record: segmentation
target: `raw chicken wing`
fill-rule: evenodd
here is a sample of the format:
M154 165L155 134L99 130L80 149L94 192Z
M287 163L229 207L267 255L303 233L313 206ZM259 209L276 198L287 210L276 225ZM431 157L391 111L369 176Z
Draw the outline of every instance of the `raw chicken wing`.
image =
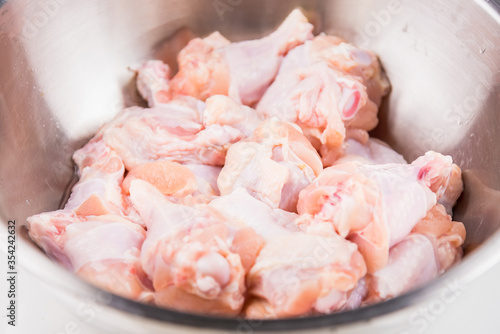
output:
M160 306L169 307L180 310L223 315L235 315L239 313L244 302L245 284L244 280L245 272L239 254L231 250L231 244L238 228L227 225L226 218L213 208L204 205L188 206L171 203L152 185L142 180L133 180L130 187L131 199L147 226L147 237L141 251L141 259L144 270L153 283L155 303Z
M247 283L251 295L256 297L248 303L245 310L245 315L250 318L277 318L310 315L317 313L330 313L345 307L353 290L357 287L359 280L366 274L366 266L362 256L357 250L356 245L336 235L327 237L298 233L291 233L286 235L277 236L269 240L259 254L255 264L249 272Z
M321 160L315 150L301 132L294 125L280 121L274 118L266 121L257 129L252 137L247 140L234 144L229 148L225 163L218 179L218 185L221 195L226 195L240 187L245 188L251 195L267 204L273 208L279 208L289 211L295 212L299 192L309 184L322 170Z
M249 106L259 100L275 77L278 71L281 61L288 51L307 40L312 38L311 32L313 27L299 10L294 10L285 20L277 30L270 35L258 40L231 43L217 32L203 39L193 39L178 55L179 71L170 82L171 90L176 93L193 96L202 100L217 94L227 95L237 101Z
M295 226L294 221L298 216L294 213L279 209L274 209L253 197L243 188L239 188L228 194L217 198L212 201L210 205L226 216L229 219L234 222L238 221L251 228L266 240L270 240L277 236L285 235L293 232L297 232L300 230Z
M245 308L246 316L252 318L269 318L286 317L310 314L315 312L327 313L347 307L358 307L367 289L356 288L359 280L366 271L364 262L355 245L337 236L327 237L307 235L299 231L293 223L298 215L279 209L274 209L249 195L244 189L240 188L227 195L219 197L209 204L234 221L240 221L263 237L265 243L248 275L247 284L250 293L253 297ZM262 244L252 243L253 247L262 247Z
M462 253L462 249L461 247L465 240L466 234L465 226L460 222L452 221L451 216L447 214L445 207L440 204L438 204L432 208L422 220L418 222L412 230L412 233L416 233L423 234L435 240L436 252L440 267L440 274L451 267L455 263L460 260Z
M116 151L123 160L128 171L137 165L160 160L168 160L181 163L200 164L220 166L224 164L226 151L230 145L246 137L246 133L251 133L259 123L258 117L252 115L246 107L236 104L227 97L219 95L211 98L206 103L187 103L183 100L175 100L155 108L144 109L136 107L126 109L113 121L100 130L105 143ZM204 126L204 117L208 119Z
M372 303L392 298L417 287L427 282L441 274L460 259L462 255L461 247L465 238L465 226L459 222L453 222L443 206L439 204L432 208L424 218L416 224L411 233L400 242L390 249L388 265L368 277L369 287L369 295L366 302Z
M378 106L380 106L382 98L387 95L390 89L390 84L386 76L381 67L379 60L371 51L359 48L335 36L320 34L310 41L306 43L307 52L311 62L320 61L326 61L331 67L339 70L345 73L358 77L367 88L367 92L370 99Z
M373 138L369 138L367 142L363 144L354 139L350 138L345 141L345 151L343 156L334 163L338 164L349 161L359 161L364 163L379 164L387 164L391 163L402 164L407 164L407 161L403 157L384 142L378 139Z
M150 284L142 270L139 260L139 252L147 234L142 227L119 216L109 215L82 217L69 210L61 210L28 217L28 222L30 237L53 259L64 265L68 269L73 271L88 281L102 288L122 296L138 300L149 300L151 295L147 287Z
M169 89L170 67L159 60L149 60L140 65L130 68L137 73L136 86L141 96L148 102L148 106L151 108L158 106L163 103L168 103L172 98Z
M297 123L321 154L325 165L329 166L342 154L344 138L353 137L365 143L368 138L367 131L372 130L378 123L377 112L381 97L387 93L389 85L382 73L377 58L370 53L356 48L335 37L321 35L291 50L282 63L278 75L257 106L257 111L267 117L276 116L283 120ZM367 84L371 89L367 91Z
M443 195L438 202L444 206L448 214L452 214L452 209L456 203L458 199L462 193L464 188L463 187L462 174L461 170L459 166L453 163L452 167L452 171L449 183Z
M375 165L356 162L347 162L325 169L315 181L299 194L298 213L307 215L297 222L305 229L328 231L328 226L335 232L357 244L366 261L369 273L373 273L386 265L388 260L389 248L399 242L408 235L417 222L421 220L436 203L446 188L451 175L452 163L451 158L430 151L410 164L395 164Z
M78 167L79 181L73 188L71 195L65 206L65 210L75 210L77 214L85 216L92 215L101 215L110 213L122 215L126 212L126 206L121 191L121 185L125 170L124 165L120 157L99 138L96 138L81 149L75 152L73 158Z

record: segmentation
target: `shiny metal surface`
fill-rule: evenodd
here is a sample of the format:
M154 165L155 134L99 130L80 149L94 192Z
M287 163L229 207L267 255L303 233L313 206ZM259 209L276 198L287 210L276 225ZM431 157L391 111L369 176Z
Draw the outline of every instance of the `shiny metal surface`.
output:
M130 0L96 1L42 0L36 1L19 0L5 2L0 9L0 225L12 218L22 224L30 214L56 209L73 174L71 154L123 106L141 103L127 67L135 62L153 56L173 63L176 53L192 36L201 35L217 30L232 40L253 38L269 32L296 6L302 6L319 31L336 34L378 53L393 85L392 92L384 103L380 116L380 126L373 134L387 141L410 160L430 149L451 155L464 171L465 191L456 209L455 219L464 221L468 232L466 246L475 250L466 256L463 262L428 287L373 307L340 315L253 324L243 322L193 316L147 307L115 297L108 298L110 319L129 324L139 321L155 330L172 326L171 322L235 330L244 325L256 330L323 328L342 325L363 326L361 320L390 318L393 324L398 308L406 309L432 297L444 288L446 280L455 279L465 284L500 260L500 204L500 39L499 1L333 0L329 1L245 0L154 0L136 1ZM53 264L24 236L21 247L29 260L25 268L48 282L56 277L65 299L77 299L97 292ZM128 316L117 309L162 320L143 319L139 316ZM47 268L51 268L51 280L47 275Z

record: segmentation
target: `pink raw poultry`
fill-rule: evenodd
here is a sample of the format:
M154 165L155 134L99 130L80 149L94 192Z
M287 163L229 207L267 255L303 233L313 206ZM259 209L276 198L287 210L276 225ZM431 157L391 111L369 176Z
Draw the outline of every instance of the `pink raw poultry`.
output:
M257 297L246 306L246 315L251 318L265 318L288 317L305 315L317 312L322 313L330 313L343 308L348 301L351 293L357 286L359 281L366 273L366 266L362 256L357 250L356 245L336 235L326 237L301 233L290 233L285 235L277 236L269 240L261 251L248 275L248 283L251 295Z
M254 231L243 226L234 225L215 209L205 205L187 206L171 203L153 185L141 180L134 180L130 186L131 199L147 226L147 237L141 251L141 260L145 271L152 282L155 290L154 299L157 305L175 308L181 310L224 315L235 315L240 312L244 302L245 284L245 269L251 267L260 247L244 247L242 240L249 242L254 241L258 246L260 238ZM234 240L240 240L238 244L232 245ZM241 259L245 259L245 265Z
M121 184L123 180L125 170L124 165L120 157L99 138L96 138L81 149L74 153L73 158L78 167L79 181L74 187L70 197L65 206L66 210L75 210L82 215L100 215L108 213L123 215L126 211L126 206L121 191Z
M217 198L210 204L233 221L240 221L263 237L265 244L247 276L247 285L252 296L245 309L246 316L253 318L272 318L304 315L316 312L327 313L347 307L355 308L360 305L365 289L356 289L359 280L364 274L366 270L364 262L355 245L337 236L328 237L312 236L301 232L293 223L298 215L279 209L274 209L249 195L244 189L240 188L227 195Z
M432 208L424 218L416 224L411 233L396 245L391 248L387 266L368 276L369 295L366 303L372 303L392 298L417 287L427 282L441 274L460 259L462 255L461 246L465 239L466 232L463 223L452 221L450 216L446 214L446 209L439 204Z
M218 179L218 185L221 195L226 195L240 187L247 189L251 195L274 208L281 208L285 210L295 212L299 192L309 184L322 170L321 160L317 153L298 128L290 123L282 122L274 118L264 122L258 127L253 136L246 140L232 145L228 151L226 161Z
M310 58L308 59L312 62L319 61L326 61L330 67L337 69L345 73L359 78L363 84L367 87L368 97L378 106L380 106L382 99L390 90L390 84L376 56L371 51L359 48L335 36L320 34L311 41L305 43L306 52Z
M338 164L349 161L359 161L364 163L379 164L385 164L392 163L405 164L408 162L400 154L395 151L387 144L379 139L369 138L367 142L363 144L354 139L347 139L345 142L345 151L343 156L334 163Z
M220 94L229 96L233 99L246 105L251 105L259 100L274 79L278 71L280 63L289 50L311 38L313 26L307 22L307 18L298 10L294 10L285 20L277 30L268 36L258 40L231 43L217 31L205 38L195 38L179 53L178 58L179 71L171 80L169 66L159 61L148 61L141 65L132 68L138 73L137 83L138 89L142 96L147 100L150 108L182 96L191 96L204 101L211 96Z
M101 128L97 136L102 136L104 142L120 156L128 170L138 165L159 160L168 160L181 163L202 164L220 166L224 164L226 151L230 145L251 134L261 121L251 108L237 104L229 98L221 95L211 97L206 103L192 99L188 100L174 100L158 107L145 109L137 107L127 108L111 122Z
M30 237L52 258L56 260L88 281L104 289L125 297L137 300L151 300L150 283L142 270L139 260L139 252L146 235L144 229L138 225L124 218L114 215L109 215L82 217L69 210L61 210L32 216L28 218L28 222Z
M452 169L452 157L446 157L434 152L428 152L410 165L404 164L395 164L375 165L356 162L347 162L325 169L315 181L300 193L298 205L298 214L305 214L298 223L303 229L323 233L338 233L357 244L367 263L368 272L373 273L387 264L390 247L401 241L437 202L444 192L448 184Z
M178 55L179 71L171 81L170 85L173 92L196 97L203 100L213 95L220 94L227 95L235 100L247 105L251 105L259 100L275 77L282 59L290 49L312 38L312 25L308 23L306 17L298 10L294 10L285 20L277 30L268 36L258 40L231 43L216 32L204 39L193 39Z
M378 108L391 87L376 56L334 36L320 35L312 38L312 26L298 9L293 11L277 30L262 39L232 43L218 32L191 40L177 56L179 70L172 78L169 66L157 59L132 67L137 74L137 88L150 108L129 107L100 129L94 138L73 156L80 178L63 210L28 217L31 237L48 255L96 285L123 296L183 311L214 315L262 319L307 316L337 312L395 297L441 274L461 258L466 229L448 215L463 189L460 169L449 157L430 151L411 164L384 143L367 135L378 123Z
M381 98L388 92L389 84L382 72L377 58L367 51L356 48L335 37L322 35L291 50L282 63L278 75L257 106L257 111L266 117L275 116L283 120L297 123L321 154L325 165L331 165L342 153L344 138L353 136L364 143L368 138L367 131L371 130L378 124L377 113Z
M158 106L164 103L168 103L172 98L169 89L170 67L159 60L149 60L140 65L132 66L131 69L137 73L136 86L141 96L148 102L148 106L151 108Z

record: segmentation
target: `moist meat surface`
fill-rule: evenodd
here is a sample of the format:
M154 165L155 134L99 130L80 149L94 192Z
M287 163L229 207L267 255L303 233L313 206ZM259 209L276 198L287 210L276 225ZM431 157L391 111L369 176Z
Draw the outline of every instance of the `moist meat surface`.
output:
M313 27L300 10L294 10L274 32L262 39L232 43L218 32L191 40L178 55L178 72L174 74L161 60L149 60L131 67L137 74L137 89L147 102L149 108L129 107L101 127L92 140L72 155L80 177L63 209L28 217L29 235L50 257L93 284L127 298L187 312L266 319L316 315L349 310L393 298L437 277L461 259L465 232L464 224L451 220L452 209L463 189L460 169L449 156L430 151L410 163L383 142L368 135L378 122L378 107L391 88L376 55L334 36L312 34Z

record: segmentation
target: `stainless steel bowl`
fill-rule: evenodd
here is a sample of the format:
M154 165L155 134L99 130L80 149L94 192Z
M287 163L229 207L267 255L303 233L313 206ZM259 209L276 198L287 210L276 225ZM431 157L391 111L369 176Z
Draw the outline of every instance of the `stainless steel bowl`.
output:
M349 312L311 318L251 322L240 319L205 317L156 308L108 295L84 283L50 261L27 237L24 229L18 229L18 250L22 268L36 276L69 305L89 296L103 296L98 300L106 306L95 321L119 329L121 333L151 333L168 329L183 331L214 331L218 329L237 331L305 330L315 328L322 331L386 328L386 334L407 328L411 310L424 302L445 294L450 285L460 286L466 284L500 261L500 148L500 1L482 0L433 1L389 0L303 0L210 0L146 0L70 1L66 0L0 1L0 67L0 222L4 228L8 220L15 219L19 228L30 214L57 209L74 174L71 153L85 143L102 123L108 120L125 105L141 104L126 66L149 57L161 58L173 64L177 51L192 37L218 30L232 40L254 38L270 32L295 6L302 6L319 31L336 34L378 53L394 87L380 113L381 124L374 134L390 143L407 158L412 159L429 149L452 155L464 172L465 190L455 211L455 219L464 221L467 229L466 255L463 261L440 278L422 288L384 303Z

